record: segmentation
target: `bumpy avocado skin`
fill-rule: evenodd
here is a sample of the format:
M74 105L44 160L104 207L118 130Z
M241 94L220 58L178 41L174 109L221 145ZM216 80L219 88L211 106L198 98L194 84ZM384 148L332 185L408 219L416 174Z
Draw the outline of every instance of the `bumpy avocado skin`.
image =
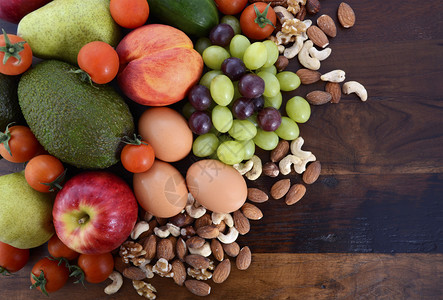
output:
M20 108L18 102L17 93L18 81L18 77L5 75L0 73L0 131L4 132L8 124L12 122L20 123L23 119Z
M122 98L110 85L92 85L81 80L79 74L72 73L73 66L64 62L53 60L49 60L40 63L25 73L20 80L18 90L19 103L26 121L41 144L48 152L63 161L74 166L87 169L106 168L118 162L120 149L122 145L121 140L124 136L132 136L134 131L134 121L127 105Z

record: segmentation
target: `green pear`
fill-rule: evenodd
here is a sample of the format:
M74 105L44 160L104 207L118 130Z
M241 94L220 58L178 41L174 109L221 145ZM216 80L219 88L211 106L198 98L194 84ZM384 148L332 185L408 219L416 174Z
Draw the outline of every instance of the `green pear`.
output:
M42 193L35 190L28 185L23 172L20 172L1 176L0 177L0 241L8 244L17 248L25 249L37 247L49 240L54 233L54 229L52 221L52 211L54 196L52 193Z
M18 35L28 42L33 52L34 56L45 59L56 59L65 61L73 64L77 64L77 56L80 49L86 44L93 41L103 41L115 47L119 41L121 36L120 28L113 19L110 13L110 0L55 0L42 7L26 15L19 23L17 31Z

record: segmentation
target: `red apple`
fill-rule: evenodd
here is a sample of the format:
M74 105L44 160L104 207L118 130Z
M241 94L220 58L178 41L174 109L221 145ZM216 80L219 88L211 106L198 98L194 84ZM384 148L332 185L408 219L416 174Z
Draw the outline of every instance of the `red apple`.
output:
M66 182L63 188L56 196L53 209L53 221L56 232L61 241L70 248L80 253L89 254L99 254L109 252L120 246L130 234L137 220L138 205L132 190L122 179L111 173L102 171L90 171L78 174Z
M0 19L6 20L6 21L18 24L21 19L26 15L31 12L43 6L52 0L0 0Z

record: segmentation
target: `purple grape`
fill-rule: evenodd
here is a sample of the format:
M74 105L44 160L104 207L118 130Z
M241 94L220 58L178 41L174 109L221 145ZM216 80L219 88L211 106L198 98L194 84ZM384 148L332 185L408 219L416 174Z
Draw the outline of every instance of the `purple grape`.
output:
M188 99L190 103L196 110L200 110L200 111L208 109L210 107L212 100L209 89L205 86L201 85L196 85L191 88L191 89L188 94Z
M260 96L258 97L251 99L252 103L253 102L255 108L255 112L257 112L263 109L264 107L264 103L265 101L263 96Z
M250 99L243 97L236 99L233 104L232 109L234 116L238 119L242 120L246 119L251 116L254 112L255 107L253 102Z
M261 128L265 131L275 131L280 126L281 122L282 121L280 112L276 109L272 107L266 107L259 112L257 118L257 122L260 128Z
M211 119L208 113L203 111L195 111L190 117L188 121L189 126L192 131L196 134L201 135L209 132L212 127L212 124Z
M222 64L221 67L222 72L227 76L233 81L237 81L238 80L246 73L246 69L245 65L241 59L235 57L232 57L225 59Z
M235 34L233 28L229 25L225 23L221 23L217 25L210 31L209 38L213 45L217 45L223 47L225 47L229 45L231 40L234 36Z
M265 84L264 80L257 75L253 74L244 74L239 81L238 85L238 89L241 95L247 98L255 98L261 96L263 93L265 88Z

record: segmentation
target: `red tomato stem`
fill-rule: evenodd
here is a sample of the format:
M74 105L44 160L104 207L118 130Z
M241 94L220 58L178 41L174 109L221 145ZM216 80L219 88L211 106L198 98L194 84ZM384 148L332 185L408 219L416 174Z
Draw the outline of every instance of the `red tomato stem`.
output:
M259 28L263 28L268 24L269 24L275 28L275 26L267 17L268 10L270 6L271 3L269 3L266 7L262 14L254 3L254 8L257 18L255 19L255 23L256 23L261 27Z
M0 48L0 52L4 52L3 64L5 65L10 57L13 57L17 59L20 64L21 59L20 52L25 49L24 48L25 41L15 43L11 43L7 34L3 28L2 30L4 37L5 42L5 46L1 47Z

